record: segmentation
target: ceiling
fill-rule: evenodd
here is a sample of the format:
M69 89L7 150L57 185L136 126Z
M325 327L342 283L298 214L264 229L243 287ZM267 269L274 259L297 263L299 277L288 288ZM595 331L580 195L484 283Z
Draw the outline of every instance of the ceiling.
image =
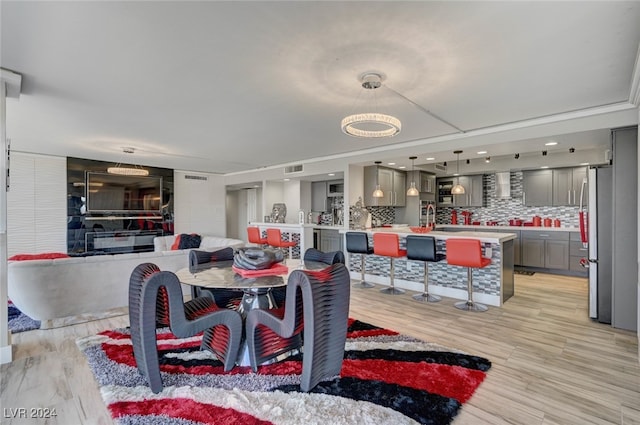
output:
M56 2L1 1L1 67L22 75L21 98L7 100L7 132L13 150L226 174L323 157L381 151L380 159L406 158L407 148L416 154L438 153L443 160L453 159L453 148L490 145L492 154L533 151L549 137L535 132L508 133L517 128L537 129L547 122L570 122L555 135L566 146L588 149L608 142L601 130L611 124L605 117L624 114L616 123L637 124L640 2L591 1L587 2L320 2L170 2ZM393 138L359 139L342 134L339 121L347 114L372 111L392 114L402 121L402 132ZM386 77L381 88L364 92L357 77L367 71L379 71ZM122 153L123 146L137 149L133 157Z

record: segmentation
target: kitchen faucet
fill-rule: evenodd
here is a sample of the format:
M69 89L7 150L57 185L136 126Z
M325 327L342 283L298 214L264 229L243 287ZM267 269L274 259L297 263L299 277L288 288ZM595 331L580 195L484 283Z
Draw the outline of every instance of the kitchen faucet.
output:
M427 205L426 210L426 218L425 225L427 228L431 228L434 229L435 227L436 218L435 207L431 203ZM429 219L430 215L429 213L430 209L432 212L433 220L431 226L429 223Z

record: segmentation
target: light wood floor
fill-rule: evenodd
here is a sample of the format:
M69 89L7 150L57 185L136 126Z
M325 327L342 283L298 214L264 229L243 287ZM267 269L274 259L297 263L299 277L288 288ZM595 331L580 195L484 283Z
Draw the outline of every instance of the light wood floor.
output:
M636 333L618 330L589 320L587 316L587 279L537 274L532 277L516 275L516 295L501 308L491 308L487 313L470 313L456 310L451 299L427 305L412 301L410 293L400 296L383 295L376 289L352 289L351 317L489 358L494 363L485 381L455 420L454 424L640 424L640 374ZM84 357L76 347L75 339L102 330L129 325L127 315L114 318L50 330L37 330L14 335L14 362L1 366L0 405L3 409L0 424L108 424L112 423ZM8 408L56 407L58 415L53 421L6 419Z

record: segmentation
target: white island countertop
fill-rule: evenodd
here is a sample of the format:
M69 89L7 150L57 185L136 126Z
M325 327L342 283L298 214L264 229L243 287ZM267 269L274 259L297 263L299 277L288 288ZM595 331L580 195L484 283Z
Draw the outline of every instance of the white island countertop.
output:
M556 232L560 231L573 232L578 232L581 230L576 227L555 227L533 226L518 226L498 225L494 226L480 225L463 225L441 224L436 224L436 228L453 229L467 229L471 230L475 229L490 230L492 229L504 231L504 230L525 231Z
M516 239L517 235L514 233L505 233L481 231L482 232L466 231L449 231L437 230L424 233L412 232L409 227L381 227L363 230L371 234L380 232L391 233L395 233L402 237L406 237L407 235L428 236L443 240L451 238L471 238L479 240L480 242L493 243L502 243L506 241ZM340 232L345 233L348 231L362 231L362 230L351 230L341 229Z

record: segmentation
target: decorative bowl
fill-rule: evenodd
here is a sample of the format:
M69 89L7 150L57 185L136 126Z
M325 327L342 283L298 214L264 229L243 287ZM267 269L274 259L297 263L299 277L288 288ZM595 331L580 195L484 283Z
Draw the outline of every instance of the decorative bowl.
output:
M414 226L410 226L410 230L415 233L427 233L431 231L432 230L430 227Z

